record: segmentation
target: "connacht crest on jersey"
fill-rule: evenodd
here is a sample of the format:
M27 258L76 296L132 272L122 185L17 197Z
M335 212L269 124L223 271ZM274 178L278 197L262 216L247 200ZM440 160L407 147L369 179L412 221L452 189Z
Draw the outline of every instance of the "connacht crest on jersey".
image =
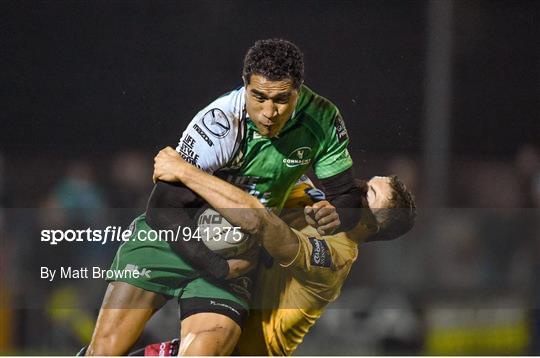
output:
M294 150L288 155L288 157L283 159L283 163L289 168L300 166L307 165L312 161L310 156L312 149L306 146L307 147L301 147Z

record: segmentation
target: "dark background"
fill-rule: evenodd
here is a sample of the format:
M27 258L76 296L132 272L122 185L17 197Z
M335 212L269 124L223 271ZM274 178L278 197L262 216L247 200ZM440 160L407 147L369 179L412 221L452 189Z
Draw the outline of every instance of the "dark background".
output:
M419 1L299 1L295 2L201 1L80 1L4 2L1 28L2 55L0 88L2 101L0 141L6 155L52 154L67 157L89 153L104 153L126 147L152 150L177 141L186 124L200 108L219 95L241 84L240 74L244 52L257 38L282 37L293 41L305 52L306 83L321 94L328 97L341 108L352 136L351 151L421 153L422 142L426 25L426 3ZM455 3L452 69L453 73L451 127L451 146L453 154L492 158L509 157L523 141L537 141L539 136L540 30L538 24L540 3L536 1L459 1Z

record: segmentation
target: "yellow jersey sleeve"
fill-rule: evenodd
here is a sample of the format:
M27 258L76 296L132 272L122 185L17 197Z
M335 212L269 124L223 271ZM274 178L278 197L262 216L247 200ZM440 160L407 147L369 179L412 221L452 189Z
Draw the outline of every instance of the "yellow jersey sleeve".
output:
M331 301L338 297L342 286L349 272L351 267L358 255L358 245L346 237L344 233L328 236L320 237L315 230L308 229L299 231L293 229L299 240L299 246L298 251L294 259L289 263L281 266L290 270L292 277L302 285L309 292L326 301Z
M295 258L289 263L285 265L274 264L271 268L261 267L259 271L257 287L251 313L244 327L238 346L238 353L242 355L256 355L287 356L292 354L329 303L338 297L342 286L358 253L357 245L342 234L323 237L317 236L316 230L311 231L307 229L299 231L293 229L298 239L299 248Z

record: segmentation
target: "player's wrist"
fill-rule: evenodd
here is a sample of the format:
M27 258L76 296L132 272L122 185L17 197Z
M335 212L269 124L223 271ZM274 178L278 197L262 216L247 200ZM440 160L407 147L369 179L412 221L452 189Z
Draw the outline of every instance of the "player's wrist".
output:
M186 167L185 169L183 165L178 165L177 167L176 165L173 171L173 174L176 180L184 182L183 181L187 178L185 177L190 177L186 175Z

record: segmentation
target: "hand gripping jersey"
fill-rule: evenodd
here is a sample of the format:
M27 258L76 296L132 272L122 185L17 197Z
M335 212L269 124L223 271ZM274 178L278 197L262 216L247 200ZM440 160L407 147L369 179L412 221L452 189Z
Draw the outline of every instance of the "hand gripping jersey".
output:
M249 118L245 109L245 87L235 90L219 98L197 114L184 132L176 149L185 160L208 172L216 175L256 196L265 206L281 209L289 190L299 177L312 165L317 178L323 179L339 174L352 166L352 160L347 149L349 139L344 123L336 106L326 99L316 94L305 86L301 86L298 102L292 117L277 137L271 138L261 136L253 122Z

